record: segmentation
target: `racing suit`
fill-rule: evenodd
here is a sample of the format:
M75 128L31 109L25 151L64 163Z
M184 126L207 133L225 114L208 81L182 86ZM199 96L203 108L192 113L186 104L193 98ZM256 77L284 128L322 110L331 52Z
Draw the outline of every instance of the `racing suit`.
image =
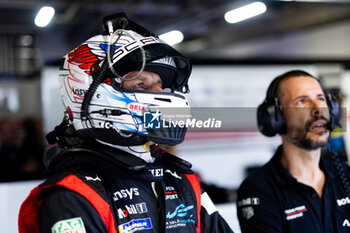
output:
M103 233L125 233L139 231L147 233L162 232L187 232L218 233L233 232L219 214L207 194L202 192L197 177L190 168L190 164L183 160L153 146L151 153L156 158L154 163L146 163L141 159L135 156L119 150L107 148L100 145L98 149L85 147L65 150L58 148L51 149L47 154L47 165L54 174L43 183L34 189L21 207L19 218L19 232L68 233L98 232Z
M255 173L246 179L239 188L238 193L237 212L241 227L242 233L299 233L303 232L312 233L341 233L350 232L350 198L346 193L341 180L340 175L332 161L321 158L320 163L320 168L324 171L326 178L321 198L312 187L298 182L281 163L282 146L280 146L271 160ZM342 163L346 175L350 174L348 165Z

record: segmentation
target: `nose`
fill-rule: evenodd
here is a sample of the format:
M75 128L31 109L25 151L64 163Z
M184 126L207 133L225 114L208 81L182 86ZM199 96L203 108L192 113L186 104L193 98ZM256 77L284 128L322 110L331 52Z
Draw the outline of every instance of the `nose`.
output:
M157 84L153 84L155 85L150 86L149 91L158 92L164 92L164 90Z
M313 107L312 110L312 116L320 116L321 113L320 108L316 107Z
M327 110L328 111L327 105L326 107L324 104L320 104L319 102L315 101L313 101L313 103L311 111L312 116L318 116L323 115L324 112L322 112Z

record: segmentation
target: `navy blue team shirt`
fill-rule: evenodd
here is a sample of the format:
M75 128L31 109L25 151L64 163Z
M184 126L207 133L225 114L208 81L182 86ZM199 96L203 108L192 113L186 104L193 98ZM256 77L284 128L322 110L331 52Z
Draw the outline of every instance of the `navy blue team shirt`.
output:
M332 160L320 159L320 167L324 172L326 177L322 197L320 197L313 188L304 184L298 182L281 163L282 146L280 146L271 160L256 172L244 180L238 191L237 211L242 233L329 233L350 233L350 198L346 193L337 170ZM348 176L350 173L349 166L344 163L344 168Z

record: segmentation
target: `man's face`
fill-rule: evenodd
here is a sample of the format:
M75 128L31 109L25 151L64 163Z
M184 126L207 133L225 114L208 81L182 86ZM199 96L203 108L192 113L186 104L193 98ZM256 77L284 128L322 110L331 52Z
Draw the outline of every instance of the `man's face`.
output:
M124 78L124 79L122 83L122 88L124 88L128 90L138 90L158 92L163 92L162 85L162 81L159 75L155 73L146 71L141 72L141 74L136 78L135 78L139 73L139 71L135 71L128 73Z
M285 137L294 144L302 148L310 150L316 149L324 146L327 144L329 136L329 131L327 128L327 124L329 120L329 112L326 99L320 85L319 85L318 81L311 77L304 76L302 77L293 77L282 80L279 86L280 93L280 102L282 106L284 115L286 119L287 129L287 134Z

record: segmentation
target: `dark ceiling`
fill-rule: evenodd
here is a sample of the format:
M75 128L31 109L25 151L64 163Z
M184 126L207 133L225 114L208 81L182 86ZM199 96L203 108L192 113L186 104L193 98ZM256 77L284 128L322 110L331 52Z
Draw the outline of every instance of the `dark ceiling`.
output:
M53 1L31 0L0 0L0 35L4 38L11 36L30 34L35 40L35 45L39 50L39 56L42 62L46 63L60 58L67 52L90 37L102 31L101 23L103 16L122 11L126 12L129 18L134 20L158 35L165 32L176 29L182 31L185 37L183 42L175 47L188 56L195 58L202 58L202 51L211 51L215 54L215 49L222 49L233 44L260 38L264 38L317 27L336 22L350 19L350 1L344 0L323 1L319 0L299 1L279 1L275 0L265 1L267 8L266 13L237 24L230 24L226 23L223 16L226 11L246 4L252 1L220 0L191 0L183 1L177 0L171 1L149 0L138 1L114 0L82 0L78 1L58 0ZM33 22L36 14L42 5L51 5L57 10L52 23L46 28L37 28ZM216 53L215 57L220 58L220 53Z

